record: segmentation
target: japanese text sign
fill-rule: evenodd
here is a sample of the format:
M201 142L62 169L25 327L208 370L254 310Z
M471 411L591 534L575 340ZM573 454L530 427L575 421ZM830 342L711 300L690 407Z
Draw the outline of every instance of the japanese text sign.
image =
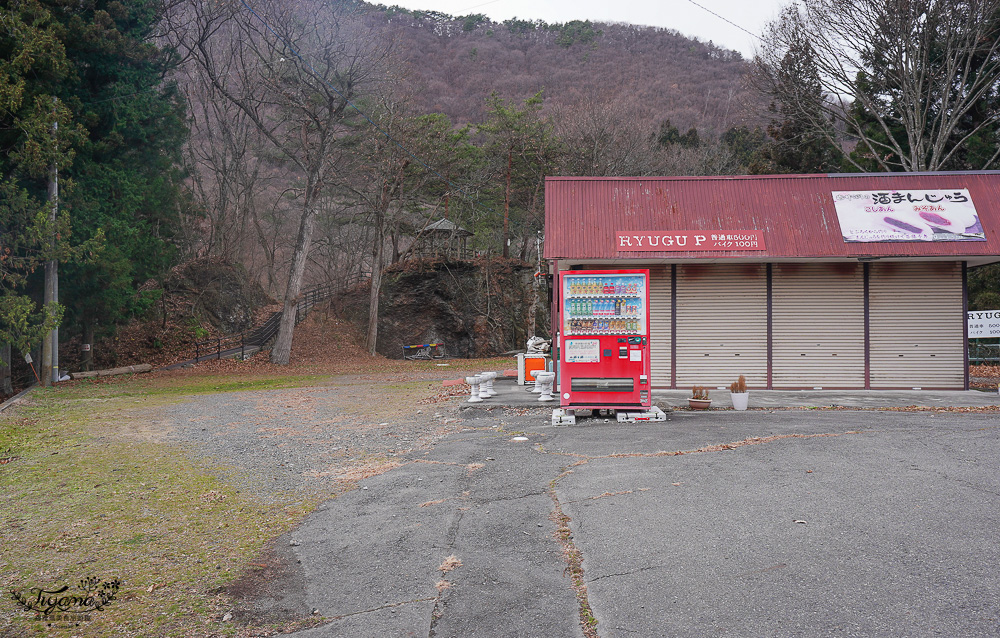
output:
M569 339L564 342L565 361L568 363L595 363L600 361L600 340L596 339Z
M986 311L967 311L968 338L1000 338L1000 310L988 310Z
M651 252L716 251L765 251L763 232L759 230L718 230L716 231L618 231L616 241L617 252L628 252L632 251Z
M844 242L978 241L985 241L985 235L968 189L951 190L857 191L832 191Z

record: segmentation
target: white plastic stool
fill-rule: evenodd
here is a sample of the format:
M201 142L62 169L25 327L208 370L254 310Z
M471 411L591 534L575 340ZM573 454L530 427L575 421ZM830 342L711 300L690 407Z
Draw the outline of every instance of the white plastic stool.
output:
M494 372L486 371L488 372L483 372L479 375L483 381L484 385L480 388L480 396L484 398L488 398L496 395L497 393L493 388L493 381L498 376L498 372Z
M478 376L470 376L465 378L466 382L471 385L471 396L468 400L469 403L473 403L482 402L483 400L480 396L480 385L482 381L481 377L477 375Z
M555 376L555 372L541 371L535 372L536 387L541 386L541 394L537 401L543 402L556 400L552 395L552 390Z
M544 372L544 370L534 370L531 374L534 378L533 382L534 386L530 391L533 393L542 393L542 388L538 378L539 373Z

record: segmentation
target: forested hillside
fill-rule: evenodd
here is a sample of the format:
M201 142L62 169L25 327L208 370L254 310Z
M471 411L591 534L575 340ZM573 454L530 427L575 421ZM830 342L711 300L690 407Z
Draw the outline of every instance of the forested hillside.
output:
M388 27L398 34L406 66L406 78L412 85L415 105L422 111L446 113L456 124L479 122L484 116L485 99L494 91L503 96L526 98L543 89L552 110L598 103L611 103L623 114L640 113L644 124L653 125L667 118L682 131L696 126L699 131L718 134L746 121L748 101L757 99L741 86L746 64L737 52L687 38L673 30L618 23L611 24L576 21L560 24L514 20L494 24L480 15L454 17L432 12L409 12L397 8L384 10Z

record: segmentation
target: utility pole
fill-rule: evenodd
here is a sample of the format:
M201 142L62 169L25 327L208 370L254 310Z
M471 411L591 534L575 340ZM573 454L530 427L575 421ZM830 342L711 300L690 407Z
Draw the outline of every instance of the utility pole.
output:
M56 224L58 209L58 168L55 152L57 145L58 126L56 109L58 104L58 98L53 98L53 115L52 134L54 151L48 186L48 198L50 205L49 220L51 227L50 249L52 253L50 259L46 261L44 271L44 286L43 303L46 308L50 304L58 302L58 277L57 262L55 253L56 245ZM58 327L54 327L43 339L41 384L45 387L55 384L59 379L58 352Z

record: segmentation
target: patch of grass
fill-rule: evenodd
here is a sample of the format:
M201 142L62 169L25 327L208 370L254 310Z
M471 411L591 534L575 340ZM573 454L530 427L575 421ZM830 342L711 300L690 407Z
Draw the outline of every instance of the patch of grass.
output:
M389 389L394 390L427 390L430 384L425 380L417 380L408 382L392 384L385 386Z
M126 375L66 382L50 388L34 388L28 403L39 409L49 406L62 410L76 408L75 402L86 402L91 410L97 404L115 401L122 402L126 399L141 399L145 401L160 399L170 402L192 395L231 392L297 388L319 385L330 378L325 375L239 376L231 374L213 374L171 377L162 377L146 375Z
M349 489L352 482L397 467L402 461L375 452L329 470L337 478L335 490L325 494L263 494L240 492L244 471L218 458L195 459L178 446L160 442L159 432L148 411L200 394L336 386L343 401L342 415L355 415L357 427L365 427L376 412L379 420L395 423L411 416L417 404L438 390L439 382L381 375L332 378L330 374L291 374L240 370L158 373L84 380L33 390L22 403L0 415L0 509L0 636L231 636L245 630L240 625L220 621L233 602L219 589L236 579L270 541L298 525L321 501ZM92 620L63 633L17 610L8 590L72 585L85 577L123 581L115 600L103 610L91 614ZM300 403L296 409L311 411L312 391L284 393L287 401Z
M258 501L219 478L219 466L196 461L172 446L117 436L111 423L140 393L131 383L97 388L70 387L30 394L30 403L0 417L0 449L18 458L0 467L0 581L6 586L0 605L0 635L48 635L51 628L16 609L8 590L73 585L85 577L123 581L116 599L103 610L91 613L92 620L72 629L73 636L165 636L231 635L237 628L220 622L226 600L212 591L233 580L261 547L299 522L316 505L289 497L278 503ZM247 387L204 379L205 391L227 386ZM177 386L164 394L171 396L192 392ZM265 382L252 387L275 387Z
M599 638L596 630L598 623L589 604L587 585L584 578L583 559L582 553L574 543L570 525L571 519L564 512L556 494L556 482L569 471L571 466L566 468L560 476L550 482L549 493L554 505L553 510L550 515L550 519L556 526L555 535L562 547L563 558L567 565L566 569L572 580L572 587L576 594L579 608L579 618L585 638Z
M91 396L95 386L111 386L114 396L123 397L139 395L147 397L179 395L192 395L227 392L284 389L314 385L327 378L319 375L294 375L255 377L240 377L230 374L216 374L169 378L147 377L135 377L123 380L116 384L81 381L77 387Z

